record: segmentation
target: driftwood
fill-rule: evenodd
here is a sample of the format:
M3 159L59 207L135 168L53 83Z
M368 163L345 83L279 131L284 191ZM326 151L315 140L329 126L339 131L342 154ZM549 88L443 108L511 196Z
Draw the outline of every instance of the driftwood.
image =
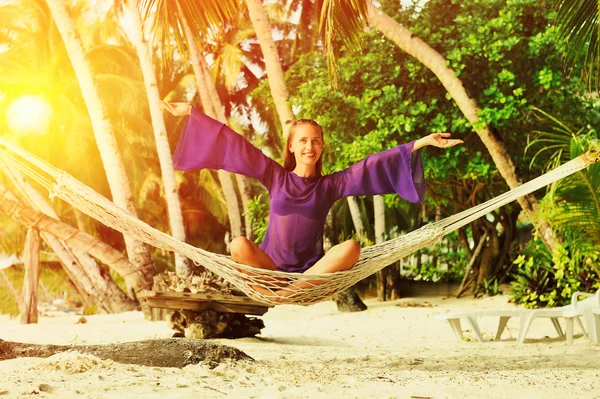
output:
M86 354L90 354L105 360L109 359L119 363L132 364L154 367L174 367L181 368L191 364L205 363L212 367L226 360L255 360L238 349L198 339L176 339L172 338L99 345L44 345L13 342L0 340L0 361L24 357L38 357L45 358L61 352L74 351Z

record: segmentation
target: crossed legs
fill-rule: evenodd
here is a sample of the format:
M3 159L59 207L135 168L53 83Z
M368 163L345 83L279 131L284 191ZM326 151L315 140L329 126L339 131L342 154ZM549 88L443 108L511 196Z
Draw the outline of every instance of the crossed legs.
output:
M324 274L351 269L356 263L360 254L360 246L355 240L348 240L331 248L316 264L304 272L304 274ZM262 269L273 270L277 270L275 265L271 258L253 242L243 237L236 237L230 244L232 259L236 262ZM252 285L252 287L266 296L285 297L293 295L296 289L301 289L310 287L324 282L323 280L297 281L285 287L286 282L282 280L272 281L274 288L280 288L275 291L258 285ZM250 274L246 270L245 274Z

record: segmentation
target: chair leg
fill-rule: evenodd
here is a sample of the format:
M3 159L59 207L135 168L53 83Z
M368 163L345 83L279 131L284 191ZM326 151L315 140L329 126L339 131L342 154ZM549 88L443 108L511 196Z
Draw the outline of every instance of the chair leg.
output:
M552 317L551 320L552 323L560 338L564 337L564 334L560 325L558 318Z
M524 314L520 316L520 325L518 338L518 342L520 343L524 343L528 330L534 318L534 314L533 312L528 314Z
M504 330L510 317L511 316L501 316L500 318L496 336L495 336L494 340L496 341L500 340L502 333Z
M454 318L450 319L447 319L451 327L457 338L457 339L462 340L463 336L460 318Z
M480 342L484 342L483 338L482 338L480 330L478 324L477 317L468 315L466 316L465 317L465 321L469 326L475 335L478 341Z
M573 317L565 317L566 323L566 341L567 345L572 345L573 341Z
M588 334L585 328L584 327L582 322L579 316L577 316L576 315L575 320L577 323L579 328L582 332L585 338L588 338Z
M589 312L591 313L591 317L589 319L588 328L589 332L588 330L589 337L592 342L596 344L600 344L600 314L596 313L593 313Z

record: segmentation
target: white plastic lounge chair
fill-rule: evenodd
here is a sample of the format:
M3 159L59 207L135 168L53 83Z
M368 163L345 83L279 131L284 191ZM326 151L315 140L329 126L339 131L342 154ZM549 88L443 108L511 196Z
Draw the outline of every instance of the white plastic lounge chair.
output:
M461 321L465 321L479 342L484 342L480 330L478 322L478 318L483 317L499 317L499 322L494 341L500 340L502 334L505 329L508 322L511 317L518 317L520 326L517 341L522 344L525 341L526 335L534 319L539 318L550 318L551 321L559 337L565 337L559 322L559 318L563 316L564 308L551 308L549 309L534 309L494 310L467 312L459 312L442 315L438 318L447 320L458 339L463 339L463 333L461 325ZM572 317L577 321L580 328L584 329L578 317Z
M549 318L560 338L567 337L567 344L572 344L573 334L573 320L577 323L583 334L587 336L586 331L580 319L582 315L586 320L591 339L600 335L600 328L595 328L600 321L591 313L597 309L600 314L600 290L595 294L577 292L573 295L572 304L562 307L540 309L486 310L488 311L458 312L437 316L441 319L447 320L458 339L463 339L463 332L460 321L464 321L471 330L479 342L483 342L477 318L491 316L499 317L499 322L495 338L496 341L500 339L508 321L512 317L519 317L519 331L517 339L518 343L524 343L531 324L537 318ZM562 330L558 318L566 318L566 335ZM583 296L589 297L582 301L577 300Z
M573 319L579 320L579 316L583 316L587 325L587 336L592 342L597 344L600 343L600 289L598 289L595 294L582 292L577 292L572 295L572 303L564 313L563 317L566 319L566 330L567 344L572 344L573 340ZM584 301L579 301L579 297L587 297Z
M477 312L454 312L456 313L444 314L436 316L439 319L447 320L456 336L459 340L463 340L463 330L461 325L461 321L465 322L465 323L470 329L473 333L479 342L484 342L479 329L477 318Z
M595 307L590 310L591 318L591 322L588 322L588 327L589 329L588 334L591 341L596 344L600 344L600 307Z

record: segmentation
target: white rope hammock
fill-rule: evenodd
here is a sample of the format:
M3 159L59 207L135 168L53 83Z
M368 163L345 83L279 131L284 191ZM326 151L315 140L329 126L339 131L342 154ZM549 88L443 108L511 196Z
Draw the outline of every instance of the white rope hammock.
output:
M104 224L125 234L134 237L155 247L175 252L185 256L233 284L253 299L273 305L284 303L309 304L323 300L333 293L344 290L381 269L423 248L435 246L445 235L496 209L536 190L583 169L600 159L597 152L591 151L543 175L488 201L449 217L383 243L363 248L357 264L350 270L328 274L312 275L265 270L237 263L228 256L209 252L180 241L154 228L131 215L75 178L0 137L0 156L40 183L49 190L51 199L57 196Z

